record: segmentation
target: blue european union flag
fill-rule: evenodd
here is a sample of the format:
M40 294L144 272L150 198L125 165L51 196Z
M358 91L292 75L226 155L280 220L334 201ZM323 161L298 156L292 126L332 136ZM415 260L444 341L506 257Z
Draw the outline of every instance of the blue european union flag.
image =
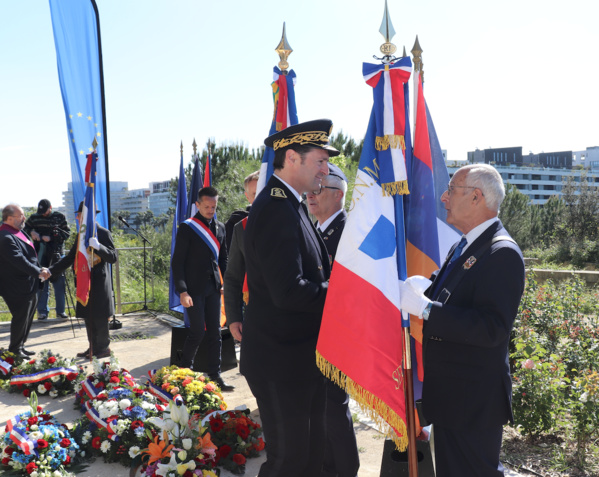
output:
M86 155L94 150L93 143L94 137L98 143L96 150L98 155L96 182L96 204L101 212L98 216L98 223L106 228L110 227L110 211L108 194L108 177L106 133L100 35L98 11L94 0L49 0L57 58L57 66L66 119L70 150L71 170L73 186L73 199L76 207L84 198L86 185L85 180Z

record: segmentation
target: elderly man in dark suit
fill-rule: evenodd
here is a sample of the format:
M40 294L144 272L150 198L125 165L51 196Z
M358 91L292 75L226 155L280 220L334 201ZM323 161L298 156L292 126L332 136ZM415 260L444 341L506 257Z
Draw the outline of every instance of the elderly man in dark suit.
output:
M356 477L359 467L359 457L352 416L349 407L349 397L347 393L334 383L326 379L327 393L326 422L327 437L323 470L320 477ZM329 254L331 266L334 260L336 252L348 214L344 210L345 195L347 191L347 178L340 168L329 162L329 175L324 178L320 188L307 194L306 203L311 214L315 216L317 220L316 227L324 241Z
M267 458L258 475L295 477L318 476L322 468L325 440L324 414L326 403L325 379L316 366L315 352L330 273L328 253L303 204L301 194L318 189L328 172L328 158L340 153L328 144L332 124L331 120L316 120L292 126L267 138L264 143L275 150L274 173L253 204L245 231L245 253L249 291L249 301L244 320L240 367L258 404L267 445Z
M208 374L211 380L217 383L224 392L233 390L234 386L226 383L221 376L221 354L222 340L220 330L221 290L221 273L226 273L227 261L227 250L225 240L225 226L214 218L218 201L218 191L212 187L203 187L198 193L196 204L198 211L194 217L187 220L180 225L172 260L172 269L175 289L180 295L181 304L185 307L189 318L189 325L182 353L181 367L191 367L200 344L208 349Z
M447 220L464 234L460 242L451 249L442 268L433 275L433 283L424 295L419 289L422 277L411 277L400 285L402 309L425 320L423 334L424 357L423 412L428 421L433 423L437 477L487 477L503 475L503 467L499 461L503 425L513 420L511 408L511 380L508 359L508 346L511 332L524 288L524 263L520 249L506 231L497 217L500 205L505 195L502 179L492 165L476 164L463 167L457 171L441 199L447 210Z
M0 226L0 294L4 299L12 315L9 351L25 359L36 353L24 349L24 345L28 336L36 309L39 282L38 278L48 278L46 270L39 267L36 253L33 242L29 236L22 231L26 219L23 210L17 204L8 204L2 211L2 226Z
M97 236L90 238L89 245L93 250L94 260L91 272L91 286L86 306L78 300L76 306L76 316L85 320L89 345L88 349L76 355L88 359L92 356L103 358L110 356L109 321L110 317L114 315L114 305L110 265L117 262L117 254L110 231L97 224ZM50 267L50 273L57 275L62 273L74 264L78 252L79 234L67 255ZM81 225L83 202L81 202L75 216Z

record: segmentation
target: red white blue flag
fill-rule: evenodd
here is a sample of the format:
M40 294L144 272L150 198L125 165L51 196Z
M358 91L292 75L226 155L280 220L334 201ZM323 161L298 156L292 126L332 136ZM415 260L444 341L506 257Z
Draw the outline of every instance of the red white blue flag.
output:
M410 58L403 58L393 65L364 65L364 75L368 84L374 87L374 104L358 168L349 215L338 248L327 295L317 349L317 362L323 373L347 391L360 405L365 412L382 427L401 450L407 447L402 339L402 319L398 281L406 277L403 195L408 193L405 157L405 138L409 136L407 93L411 67ZM354 289L357 293L346 293Z
M274 71L272 87L273 91L274 111L271 127L269 132L269 136L290 126L298 124L298 120L296 108L294 88L296 81L295 71L291 70L284 75L279 68L275 66ZM257 188L257 194L261 191L273 173L274 150L269 147L265 147Z

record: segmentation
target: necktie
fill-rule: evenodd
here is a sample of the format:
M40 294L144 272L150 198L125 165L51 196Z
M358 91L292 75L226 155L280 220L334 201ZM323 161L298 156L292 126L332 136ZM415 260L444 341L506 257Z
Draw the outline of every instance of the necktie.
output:
M462 251L466 245L467 241L465 237L462 237L462 238L458 244L451 257L449 263L450 264L457 260L461 255Z

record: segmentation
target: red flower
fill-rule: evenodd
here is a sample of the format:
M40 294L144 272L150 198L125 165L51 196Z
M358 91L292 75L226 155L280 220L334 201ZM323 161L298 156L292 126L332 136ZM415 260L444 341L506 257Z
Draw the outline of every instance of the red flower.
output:
M256 450L257 451L261 451L265 448L265 444L262 438L259 438L258 437L257 442L256 441L253 445Z
M39 449L43 449L48 447L48 443L46 440L42 439L38 439L37 442L37 444Z
M131 429L135 430L136 429L140 427L144 427L144 423L143 422L139 420L136 420L131 423Z
M105 386L104 382L100 381L95 387L99 389L103 389Z
M115 383L116 384L120 382L118 381L120 381L118 377L111 377L110 380L111 383Z
M70 439L66 438L64 438L60 441L60 445L62 448L66 448L68 447L72 444L71 443Z
M236 432L244 441L249 436L250 432L248 426L242 424L238 424L236 427Z
M36 424L38 422L38 418L36 416L32 416L27 419L27 422L30 426Z
M44 410L43 409L41 405L40 407L38 404L37 408L37 412L40 413Z
M40 416L43 420L44 421L50 421L52 418L51 414L45 413Z
M37 360L34 359L30 360L28 364L33 365L36 361Z
M9 364L13 365L15 361L14 360L12 357L6 357L5 361Z
M231 448L231 447L226 444L218 448L217 453L217 454L219 457L220 458L225 459L230 453L232 449Z
M69 373L68 373L66 377L68 381L72 381L76 379L78 375L77 373L71 372Z
M29 462L31 463L27 464L26 469L27 473L30 474L35 471L38 467L34 462Z
M139 396L143 394L144 391L138 388L134 388L133 391L135 394Z
M193 477L195 474L192 473L192 471L188 470L183 474L183 477Z
M50 390L51 390L53 386L51 382L47 381L43 383L45 389L49 391Z
M63 464L68 465L71 463L71 458L68 454L63 462Z
M47 363L50 364L54 364L56 362L56 358L54 356L50 356L47 360Z
M8 466L11 459L8 457L6 457L1 460L3 461L1 461L4 466Z
M99 437L94 437L92 440L92 447L95 449L99 449L101 446L101 438Z
M238 465L242 465L246 463L246 459L242 454L236 453L238 454L234 454L232 460Z
M29 397L30 395L30 390L28 389L24 389L23 392L24 397Z
M116 377L114 376L118 377L119 376L119 372L117 371L112 371L110 374L111 377Z
M210 425L213 432L218 432L222 430L224 426L224 422L220 419L216 419L210 418Z
M10 456L14 453L16 449L12 447L6 447L4 450L5 453Z

